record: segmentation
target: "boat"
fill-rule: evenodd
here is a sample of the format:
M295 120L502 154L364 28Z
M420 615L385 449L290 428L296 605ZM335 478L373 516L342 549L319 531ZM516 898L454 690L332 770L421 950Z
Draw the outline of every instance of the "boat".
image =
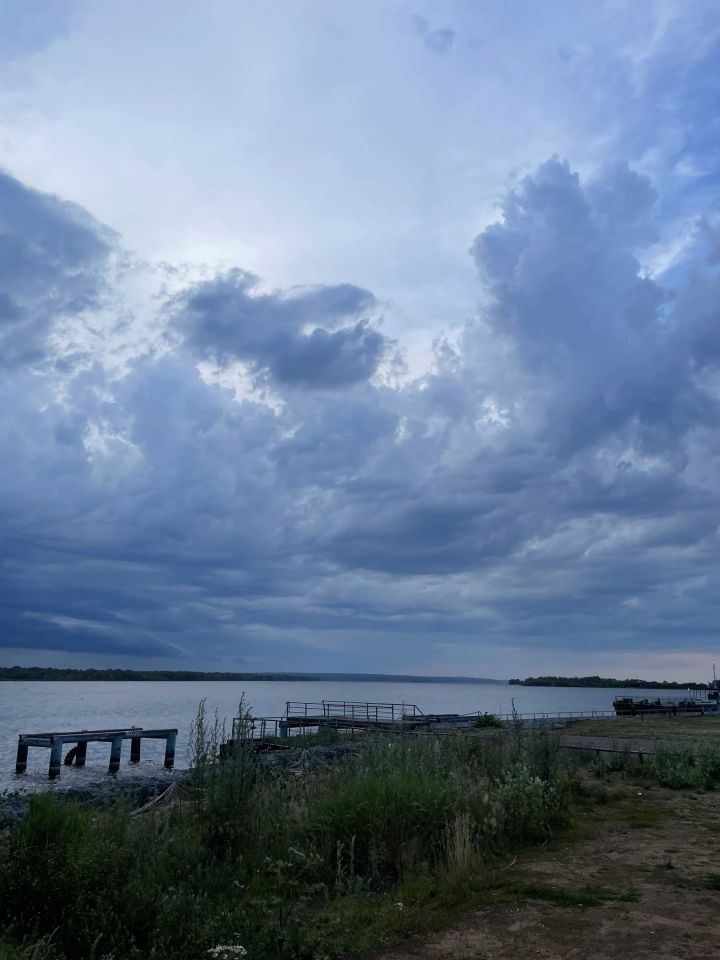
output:
M614 698L613 708L617 716L629 716L660 715L670 716L687 715L700 715L720 713L720 683L716 675L716 666L713 662L713 679L708 685L708 690L688 691L686 696L679 698L666 697L652 698L644 698L623 696Z
M675 715L680 714L702 714L706 712L717 712L717 701L703 700L696 698L658 698L654 699L626 697L616 697L613 702L613 708L617 716L633 716L649 714Z

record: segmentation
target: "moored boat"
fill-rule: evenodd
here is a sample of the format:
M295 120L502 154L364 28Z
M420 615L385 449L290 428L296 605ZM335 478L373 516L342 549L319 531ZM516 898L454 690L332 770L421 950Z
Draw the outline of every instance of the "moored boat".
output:
M715 664L713 664L713 679L708 685L708 690L688 691L688 695L679 698L663 697L656 698L622 697L616 697L613 702L613 708L617 716L642 716L650 714L675 716L680 715L699 715L720 713L720 683L716 676Z

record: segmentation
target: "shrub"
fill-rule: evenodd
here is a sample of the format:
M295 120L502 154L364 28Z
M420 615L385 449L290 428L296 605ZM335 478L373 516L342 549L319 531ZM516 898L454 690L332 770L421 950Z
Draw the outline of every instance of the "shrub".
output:
M443 853L447 826L461 810L461 794L457 780L447 776L424 745L406 746L392 745L367 751L351 763L320 781L308 799L308 821L312 840L324 857L332 860L337 850L352 852L355 870L359 876L377 883L400 879L405 871L423 861L435 865Z
M330 900L362 913L386 896L392 913L400 882L405 890L461 887L493 854L542 837L562 816L574 783L572 772L551 738L533 735L395 742L373 745L339 764L296 765L285 754L269 763L258 758L240 724L234 750L220 763L221 723L208 717L202 705L194 728L193 773L174 808L134 817L125 805L93 812L49 795L33 797L27 817L0 843L0 919L7 941L0 940L0 960L66 960L87 957L121 960L194 960L205 955L246 955L267 958L336 956L352 938L327 919Z
M500 716L486 712L479 715L473 723L472 726L476 728L503 728L506 726Z
M697 789L714 789L720 781L720 753L717 749L710 748L695 752L688 749L658 749L648 757L645 766L645 775L655 778L662 785L674 789L693 787Z

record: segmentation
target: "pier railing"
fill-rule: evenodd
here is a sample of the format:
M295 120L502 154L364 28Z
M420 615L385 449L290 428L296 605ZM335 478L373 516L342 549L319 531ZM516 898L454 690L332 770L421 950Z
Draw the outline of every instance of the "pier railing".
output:
M362 731L415 735L429 734L436 735L463 731L474 732L484 725L480 721L488 715L482 711L453 714L425 714L417 705L344 701L329 701L309 702L287 701L285 713L280 717L252 717L236 718L233 722L233 739L240 737L253 740L306 735L318 732L322 728L345 734ZM509 728L515 726L561 728L577 720L624 720L612 710L588 710L584 711L548 711L501 713L494 714L502 727ZM639 712L634 719L642 720L644 716L693 717L702 715L695 711L673 713L659 708L657 712L647 711Z
M423 717L423 713L417 705L404 703L346 701L342 700L324 700L319 702L307 702L287 701L285 715L288 719L312 717L354 719L380 723L389 722L398 722L408 718Z
M425 714L416 704L378 703L351 701L327 701L311 702L287 701L284 715L272 717L247 716L233 719L233 739L243 738L252 740L305 735L329 728L346 733L356 730L376 730L380 732L448 732L464 728L473 728L479 719L486 715L481 711L459 714ZM590 711L511 713L495 714L503 726L509 727L516 723L530 726L563 725L573 720L592 719L611 719L615 717L613 711Z

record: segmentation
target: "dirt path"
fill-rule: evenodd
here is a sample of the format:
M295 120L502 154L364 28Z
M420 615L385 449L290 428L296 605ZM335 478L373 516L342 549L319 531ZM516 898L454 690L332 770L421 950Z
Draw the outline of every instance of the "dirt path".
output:
M708 877L714 875L720 883L720 793L691 794L637 786L623 800L591 806L578 828L585 837L518 861L491 892L495 901L432 937L411 939L383 954L381 960L535 960L709 960L720 957L720 889L710 889Z

